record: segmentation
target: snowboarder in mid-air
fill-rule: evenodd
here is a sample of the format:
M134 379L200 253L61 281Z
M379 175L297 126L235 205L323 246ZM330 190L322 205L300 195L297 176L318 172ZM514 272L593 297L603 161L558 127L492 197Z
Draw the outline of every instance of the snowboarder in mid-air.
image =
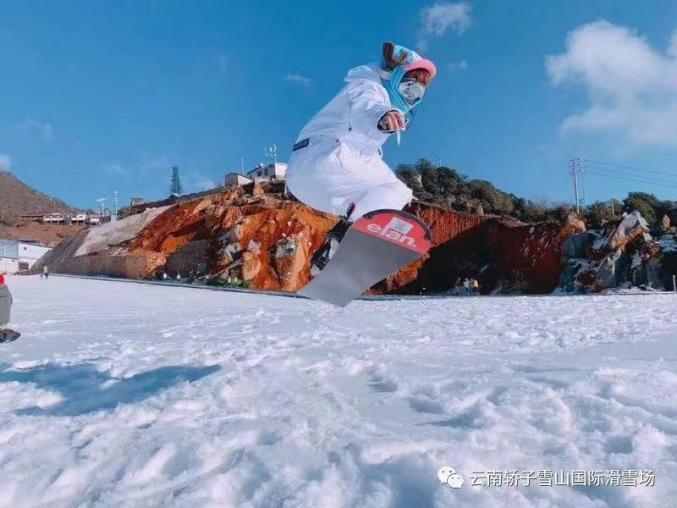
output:
M382 209L401 210L412 200L412 191L398 179L382 158L382 146L391 134L396 133L399 141L400 133L409 127L416 107L420 102L437 71L434 64L410 49L387 42L383 46L381 62L352 68L345 79L347 84L326 106L311 119L298 136L291 155L287 174L288 188L296 198L315 209L341 216L340 220L328 234L325 243L313 256L311 270L314 276L327 264L353 221L373 211Z
M0 343L12 342L20 337L20 333L7 328L2 327L10 322L10 314L12 302L12 297L5 282L4 276L0 273Z

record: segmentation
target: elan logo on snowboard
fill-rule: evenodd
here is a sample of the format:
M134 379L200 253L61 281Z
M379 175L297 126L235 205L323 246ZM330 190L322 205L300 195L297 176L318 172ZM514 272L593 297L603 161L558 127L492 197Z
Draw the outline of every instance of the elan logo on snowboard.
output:
M415 217L402 211L388 210L370 212L357 220L351 229L398 246L407 250L414 251L420 254L425 254L430 247L430 234L428 228Z
M414 238L406 235L412 230L414 225L397 217L392 217L385 227L382 227L374 223L368 223L367 228L370 232L397 242L402 243L411 247L416 247L416 243Z

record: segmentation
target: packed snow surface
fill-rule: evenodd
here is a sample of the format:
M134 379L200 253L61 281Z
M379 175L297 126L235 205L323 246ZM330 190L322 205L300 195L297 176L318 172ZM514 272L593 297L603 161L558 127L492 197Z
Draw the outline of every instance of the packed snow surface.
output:
M462 298L355 302L343 310L303 299L68 278L11 277L8 282L15 298L13 326L24 334L16 343L0 345L0 506L224 507L460 506L465 507L675 507L677 499L677 296L668 294L561 297ZM473 478L490 471L651 470L655 475L655 486L472 486ZM466 482L457 490L439 482L437 471L448 465Z

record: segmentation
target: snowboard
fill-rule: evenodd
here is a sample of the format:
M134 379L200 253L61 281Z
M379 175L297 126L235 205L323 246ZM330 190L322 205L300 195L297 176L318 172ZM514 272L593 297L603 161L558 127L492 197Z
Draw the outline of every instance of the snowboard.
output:
M371 212L361 217L350 227L335 253L323 270L298 292L311 299L320 300L342 307L361 295L366 290L392 273L425 255L431 246L431 236L428 226L411 214L398 210L383 209Z

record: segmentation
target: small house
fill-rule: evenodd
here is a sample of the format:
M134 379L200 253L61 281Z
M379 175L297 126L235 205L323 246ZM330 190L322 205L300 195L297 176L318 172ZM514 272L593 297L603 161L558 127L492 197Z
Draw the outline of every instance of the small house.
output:
M225 187L234 186L241 186L246 185L252 183L253 180L243 175L233 172L231 172L225 175L224 183Z
M5 274L13 274L22 271L29 270L43 255L51 250L50 248L39 244L9 239L0 239L0 273Z
M251 180L260 181L284 181L286 178L286 174L288 165L284 163L275 163L266 165L260 164L255 168L247 173L247 175Z

